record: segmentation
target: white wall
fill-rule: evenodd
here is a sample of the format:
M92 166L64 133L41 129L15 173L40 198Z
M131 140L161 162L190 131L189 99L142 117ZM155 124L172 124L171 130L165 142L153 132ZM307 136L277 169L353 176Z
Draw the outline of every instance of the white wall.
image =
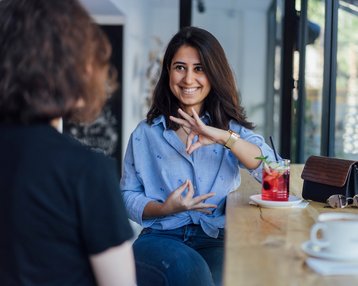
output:
M222 45L236 77L237 84L242 97L242 103L247 112L248 119L257 125L256 132L263 134L266 93L266 79L267 45L267 13L271 0L205 0L205 13L199 13L196 8L196 1L194 1L193 10L193 25L199 26L208 30L216 36Z
M125 19L124 34L124 53L123 57L124 63L123 76L123 129L122 144L124 153L128 142L129 136L140 120L144 119L147 110L146 105L146 98L148 95L148 80L146 77L146 72L149 66L149 53L164 51L166 44L178 28L179 22L179 0L111 0L124 15ZM160 38L164 46L157 46L155 39Z

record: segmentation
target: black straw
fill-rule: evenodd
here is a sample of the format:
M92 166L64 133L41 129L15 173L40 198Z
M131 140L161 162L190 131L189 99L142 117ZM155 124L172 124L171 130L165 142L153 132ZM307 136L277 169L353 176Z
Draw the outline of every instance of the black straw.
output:
M269 136L272 148L273 149L276 161L277 162L278 162L278 158L275 146L273 142L272 136Z

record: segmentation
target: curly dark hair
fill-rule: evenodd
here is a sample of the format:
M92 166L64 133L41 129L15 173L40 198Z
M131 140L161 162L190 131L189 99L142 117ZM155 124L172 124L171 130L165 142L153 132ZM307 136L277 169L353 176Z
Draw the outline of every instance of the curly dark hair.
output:
M109 75L103 76L109 69L109 61L111 53L111 47L107 38L97 25L93 22L88 13L77 0L1 0L0 5L0 122L7 122L30 123L40 121L47 121L60 117L77 122L88 122L94 119L99 113L107 98L106 86ZM83 108L78 105L79 99L84 102Z
M190 46L196 49L199 54L201 63L211 85L211 89L205 100L201 113L205 111L209 113L212 121L210 125L223 129L228 129L229 122L231 119L235 120L245 127L250 129L254 128L253 124L246 119L246 114L244 109L240 104L240 98L232 71L229 65L224 51L218 40L210 33L203 29L195 27L185 27L176 33L170 41L165 52L160 77L154 91L152 104L147 114L147 121L150 125L156 117L162 114L165 116L167 126L171 129L177 130L180 127L169 119L170 114L179 118L178 110L180 103L170 90L169 81L169 71L172 59L180 47L184 45Z

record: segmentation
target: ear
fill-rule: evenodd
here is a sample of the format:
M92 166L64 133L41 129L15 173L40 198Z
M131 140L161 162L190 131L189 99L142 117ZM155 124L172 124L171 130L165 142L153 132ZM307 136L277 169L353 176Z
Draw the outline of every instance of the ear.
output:
M50 121L50 125L55 128L55 129L59 131L57 132L63 133L63 122L62 117L58 117L60 118L55 118Z
M85 106L85 102L83 98L81 96L76 102L75 106L78 108L83 108Z
M93 73L93 67L92 63L88 62L85 67L85 71L86 77L87 75L90 79Z

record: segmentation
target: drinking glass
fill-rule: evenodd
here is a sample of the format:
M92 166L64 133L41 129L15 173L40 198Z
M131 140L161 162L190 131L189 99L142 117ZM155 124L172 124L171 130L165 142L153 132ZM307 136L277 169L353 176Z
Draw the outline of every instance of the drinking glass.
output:
M263 170L262 175L263 173L262 186L262 200L279 201L288 201L289 195L289 189L290 167L290 160L284 159L277 162L263 162Z

